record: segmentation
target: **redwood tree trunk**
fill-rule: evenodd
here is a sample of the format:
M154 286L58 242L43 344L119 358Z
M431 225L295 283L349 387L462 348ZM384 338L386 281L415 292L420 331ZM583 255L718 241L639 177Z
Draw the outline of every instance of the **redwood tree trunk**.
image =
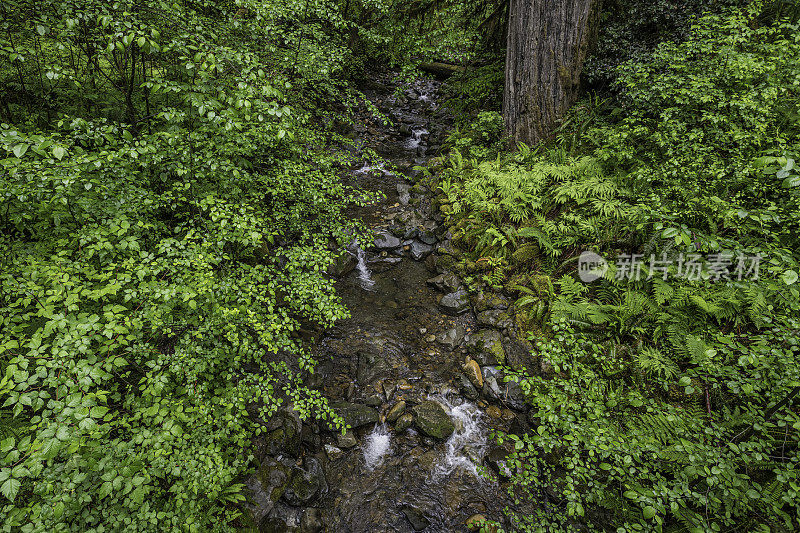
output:
M508 30L503 111L507 132L515 140L533 144L546 139L567 108L575 102L578 92L580 73L596 31L600 0L511 0Z

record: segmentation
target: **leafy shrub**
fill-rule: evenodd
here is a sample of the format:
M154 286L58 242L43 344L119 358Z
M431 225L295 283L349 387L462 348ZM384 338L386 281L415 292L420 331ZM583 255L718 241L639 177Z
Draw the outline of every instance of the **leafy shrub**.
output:
M544 377L517 369L517 378L529 394L534 430L524 435L500 436L515 442L511 491L518 498L544 505L530 515L515 515L515 525L524 530L580 528L579 522L603 529L719 531L735 527L747 530L794 530L800 527L797 470L800 444L798 338L800 240L796 159L800 147L797 94L800 48L794 19L766 17L760 1L744 8L700 18L683 41L662 43L645 61L630 61L619 68L620 96L576 135L563 130L553 146L487 156L464 145L452 153L441 179L444 209L455 228L454 241L471 258L503 258L502 281L521 296L515 306L539 322L530 334ZM715 279L711 270L714 254L760 258L759 276L748 279ZM603 278L589 285L577 280L575 268L580 253L589 248L603 255L612 263ZM644 257L643 275L637 279L623 275L614 258L623 252ZM677 259L694 253L705 257L696 280L677 276ZM651 254L671 262L666 278L648 268Z
M282 403L292 402L302 415L331 419L325 401L300 379L315 366L300 340L300 330L328 326L346 313L325 273L336 245L349 238L343 208L357 196L341 186L334 157L323 152L329 137L315 123L309 102L337 85L329 76L341 68L345 52L318 23L297 27L294 7L258 2L176 4L157 2L144 10L136 2L5 2L2 7L0 88L5 96L0 129L0 389L4 421L0 435L0 514L5 531L208 530L243 526L241 482L254 460L246 452L261 426ZM298 45L287 52L284 37Z

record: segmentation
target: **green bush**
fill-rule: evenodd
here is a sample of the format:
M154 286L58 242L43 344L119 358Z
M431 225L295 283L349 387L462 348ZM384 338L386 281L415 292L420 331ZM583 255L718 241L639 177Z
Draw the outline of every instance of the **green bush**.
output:
M580 104L589 110L577 134L564 127L554 144L496 155L484 153L476 135L453 152L439 181L456 242L472 260L484 258L497 269L483 281L518 292L516 307L538 322L530 335L540 367L515 375L529 395L535 429L525 435L499 436L515 443L510 489L517 499L548 503L534 514L513 516L520 530L569 529L581 523L605 530L644 531L796 530L800 525L797 470L800 444L798 331L800 251L800 180L795 162L800 151L799 95L800 41L794 19L766 16L762 3L756 2L746 8L700 18L683 41L662 43L645 61L630 61L619 68L620 97L602 105ZM576 269L580 252L591 249L611 262L605 276L589 285L578 280ZM732 269L740 259L760 257L758 276L716 278L713 258L729 257ZM644 267L638 279L625 275L618 254L641 254ZM697 253L700 269L695 279L677 275L678 260ZM671 263L666 272L649 269L651 255Z
M136 2L49 2L5 2L1 8L0 89L4 95L0 133L0 398L0 513L4 531L219 530L246 524L240 508L243 476L255 465L247 451L261 426L282 403L292 402L302 415L330 419L331 414L319 393L304 386L301 377L315 366L299 339L300 328L326 327L346 314L324 272L349 229L342 211L356 196L339 183L339 162L325 150L330 138L316 122L311 102L334 89L347 54L329 25L294 25L295 8L260 2L155 3L144 9ZM335 26L338 14L331 10L326 19ZM328 8L314 4L318 15Z

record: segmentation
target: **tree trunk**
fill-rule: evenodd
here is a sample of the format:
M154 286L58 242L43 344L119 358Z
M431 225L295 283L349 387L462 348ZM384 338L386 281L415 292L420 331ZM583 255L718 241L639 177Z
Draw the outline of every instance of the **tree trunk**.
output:
M507 131L514 140L534 144L546 139L558 121L577 98L580 74L585 60L596 33L600 0L511 0L508 29L503 112Z

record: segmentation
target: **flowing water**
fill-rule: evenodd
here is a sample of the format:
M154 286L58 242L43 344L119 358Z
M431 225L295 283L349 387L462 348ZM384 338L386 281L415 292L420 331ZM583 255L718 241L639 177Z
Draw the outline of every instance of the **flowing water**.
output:
M357 261L356 265L357 279L360 286L364 289L370 291L374 290L375 282L372 278L372 275L366 262L366 253L359 245L357 239L351 246L355 251Z
M368 471L371 471L382 464L385 454L390 451L391 443L391 434L385 424L377 424L371 433L367 435L364 441L363 449L365 466Z
M387 128L376 121L365 130L363 141L387 162L357 162L349 177L351 184L367 190L384 192L385 201L353 211L353 215L368 223L379 237L374 245L352 243L348 250L356 260L353 272L337 281L337 292L352 313L350 318L337 322L316 344L320 390L331 402L343 401L372 406L379 412L380 422L361 426L353 432L350 442L342 442L342 436L322 429L306 441L304 454L313 454L323 466L325 483L318 495L300 508L277 504L269 516L279 514L280 526L259 527L263 531L320 531L361 533L426 531L431 532L466 531L465 522L476 513L499 519L507 502L498 481L484 478L479 472L486 471L490 429L507 429L509 417L490 419L485 413L486 403L463 399L458 391L465 351L433 339L449 331L460 331L462 337L477 328L471 311L456 317L444 314L438 304L441 294L425 283L434 274L421 259L448 237L439 217L430 208L430 192L411 188L415 165L425 165L447 133L447 114L436 106L437 82L419 82L405 92L405 102L392 97L396 86L389 76L380 77L364 92L381 111L392 117L394 124ZM446 440L436 440L423 435L412 425L404 429L384 421L390 409L401 401L411 407L425 401L439 402L456 429ZM312 512L319 517L318 525L304 526L300 517ZM385 247L377 246L382 237Z

